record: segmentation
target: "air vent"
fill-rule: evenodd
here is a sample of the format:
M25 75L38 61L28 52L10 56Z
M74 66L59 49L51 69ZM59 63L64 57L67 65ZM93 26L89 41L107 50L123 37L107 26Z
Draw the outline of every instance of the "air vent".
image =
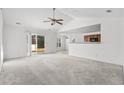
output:
M113 11L111 10L106 10L107 13L111 13Z
M17 25L21 25L21 23L20 22L16 22Z

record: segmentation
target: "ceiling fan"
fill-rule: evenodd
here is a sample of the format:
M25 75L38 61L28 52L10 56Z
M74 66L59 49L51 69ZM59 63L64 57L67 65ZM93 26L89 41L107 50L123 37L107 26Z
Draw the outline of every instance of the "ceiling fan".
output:
M63 19L59 19L55 18L55 12L56 8L53 8L53 17L52 18L50 17L47 18L50 19L42 22L50 22L52 24L50 25L55 25L57 23L61 25L63 25L63 23L59 21L63 21Z

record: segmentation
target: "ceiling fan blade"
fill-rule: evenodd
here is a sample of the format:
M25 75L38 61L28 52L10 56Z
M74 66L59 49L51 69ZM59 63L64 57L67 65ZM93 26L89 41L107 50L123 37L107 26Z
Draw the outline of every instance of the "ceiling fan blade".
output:
M55 19L49 17L47 18L53 21L55 21Z
M62 25L64 24L57 21L55 22L61 25Z
M51 20L46 21L48 20L42 22L50 22L51 25L55 25L57 23L61 25L62 25L64 24L58 21L65 21L62 19L56 19L55 16L55 12L56 8L53 8L53 17L54 18L50 17L47 18Z
M52 21L53 18L48 17L48 19L51 19Z
M63 19L56 19L56 21L63 21Z

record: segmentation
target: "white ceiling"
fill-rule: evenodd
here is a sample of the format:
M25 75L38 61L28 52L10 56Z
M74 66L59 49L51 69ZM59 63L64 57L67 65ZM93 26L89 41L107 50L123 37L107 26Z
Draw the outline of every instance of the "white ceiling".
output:
M56 9L56 10L55 14L56 18L63 18L64 20L63 24L64 24L63 26L58 24L54 25L56 26L51 26L50 23L45 23L42 21L49 20L48 17L52 17L53 11L52 13L52 8L4 8L3 10L4 24L15 25L17 25L16 22L20 22L21 23L20 27L21 26L28 28L44 29L49 29L53 28L58 29L62 28L65 24L69 22L72 18L67 15L66 15L62 13Z
M109 9L105 8L57 8L56 11L56 17L59 18L63 18L64 20L63 24L64 24L63 26L56 24L58 25L52 26L48 23L44 23L43 21L49 19L47 18L52 16L52 8L3 8L3 14L4 20L4 24L16 25L16 22L20 22L21 24L21 26L28 28L45 29L49 29L53 28L57 29L57 30L62 28L63 27L67 24L71 22L73 19L80 18L90 18L88 17L96 18L109 17L107 16L112 17L124 17L124 9L116 8L112 8L111 10L113 11L110 13L108 13L105 11Z
M64 14L67 14L75 18L89 18L90 17L91 18L95 18L108 17L108 16L113 17L124 17L124 8L63 8L60 10L66 13ZM111 13L107 13L106 10L112 10L112 12Z

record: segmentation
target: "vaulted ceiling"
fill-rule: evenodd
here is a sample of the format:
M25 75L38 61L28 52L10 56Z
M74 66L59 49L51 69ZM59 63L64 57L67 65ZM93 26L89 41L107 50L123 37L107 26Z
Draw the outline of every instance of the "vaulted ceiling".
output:
M61 25L57 24L53 26L50 25L50 23L45 23L42 21L48 20L48 17L52 17L53 12L52 8L6 8L2 9L3 12L4 24L14 25L18 25L15 23L18 22L22 24L19 26L22 26L26 28L30 28L43 29L48 29L55 28L57 30L61 28L66 24L70 21L73 19L67 15L66 15L62 13L56 9L55 16L57 18L63 18L64 20L63 24L65 24L63 25Z
M61 11L65 12L65 14L67 14L73 17L74 18L96 18L111 17L124 17L124 8L61 8ZM112 10L111 11L110 13L105 12L108 10Z
M56 11L56 18L63 18L64 20L63 25L56 24L55 26L51 26L50 23L45 23L42 21L49 19L47 18L52 16L52 8L3 8L2 10L3 12L4 24L15 25L17 26L16 22L20 22L22 24L18 26L22 26L26 28L30 28L43 29L50 29L55 28L57 30L61 29L68 24L72 23L72 21L76 19L89 18L95 18L112 17L124 17L124 9L116 8L106 9L108 8L57 8ZM107 13L106 10L112 10L111 13Z

